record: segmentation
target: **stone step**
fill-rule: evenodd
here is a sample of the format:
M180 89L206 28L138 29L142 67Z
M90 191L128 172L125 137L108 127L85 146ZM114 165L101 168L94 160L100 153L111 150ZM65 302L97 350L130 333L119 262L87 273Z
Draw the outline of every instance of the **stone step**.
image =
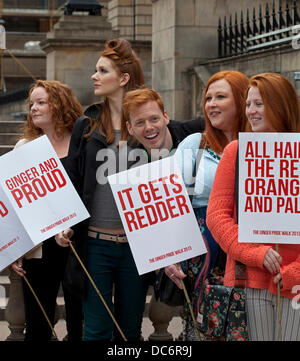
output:
M0 116L1 120L6 120L4 119L11 120L24 120L24 118L22 119L15 119L17 115L19 118L19 114L22 113L26 112L28 108L26 105L26 100L12 101L11 102L11 98L9 102L3 104L3 98L2 100L0 96ZM15 98L17 96L15 95L11 95L11 97ZM27 96L26 90L23 96Z
M24 122L22 121L16 121L11 120L7 121L0 121L0 133L15 133L22 134L22 129L24 125Z
M41 41L45 39L46 35L45 33L29 32L24 32L26 33L20 32L13 32L7 31L6 34L6 45L7 49L18 49L23 50L24 48L24 44L29 41Z
M3 297L8 297L9 293L10 285L10 281L8 276L5 276L1 275L0 278L0 298ZM2 303L0 301L0 308L2 307Z
M12 150L13 150L14 146L12 145L0 145L0 156Z
M0 144L3 145L10 145L14 146L20 137L20 134L18 133L0 133Z
M17 141L22 133L22 129L24 126L24 121L13 120L9 120L5 121L1 120L3 121L0 121L0 156L12 150Z
M0 272L0 276L8 276L10 272L9 267L6 267L5 269Z

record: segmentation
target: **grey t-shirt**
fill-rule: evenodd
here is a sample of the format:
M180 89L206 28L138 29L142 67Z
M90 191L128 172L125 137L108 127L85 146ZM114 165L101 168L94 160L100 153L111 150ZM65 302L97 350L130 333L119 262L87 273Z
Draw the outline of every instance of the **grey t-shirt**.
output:
M119 144L120 134L120 130L115 130L115 141L106 148L100 150L97 154L97 160L103 161L102 165L97 170L96 176L97 178L97 183L94 194L91 210L90 226L101 228L121 228L123 227L121 219L108 181L107 176L114 174L127 169L127 155L131 148L127 145L118 149L117 146Z

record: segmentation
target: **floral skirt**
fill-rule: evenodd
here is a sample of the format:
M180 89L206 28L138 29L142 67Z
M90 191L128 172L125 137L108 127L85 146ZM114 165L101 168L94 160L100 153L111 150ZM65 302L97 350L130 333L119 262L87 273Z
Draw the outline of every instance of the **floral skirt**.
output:
M187 275L187 287L189 295L190 296L194 315L196 320L198 314L200 297L205 279L209 278L215 272L220 272L220 270L216 270L218 256L220 249L219 245L216 242L210 232L206 224L206 207L193 209L198 222L201 233L207 249L207 253L197 257L188 260L181 263L182 269ZM191 341L198 340L195 330L193 322L187 302L185 301L183 317L183 341Z

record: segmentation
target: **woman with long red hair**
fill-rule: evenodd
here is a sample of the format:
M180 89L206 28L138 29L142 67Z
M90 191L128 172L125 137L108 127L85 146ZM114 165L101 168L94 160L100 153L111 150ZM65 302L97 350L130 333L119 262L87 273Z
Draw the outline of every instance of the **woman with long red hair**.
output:
M235 198L235 168L238 145L238 141L234 141L226 147L215 176L207 212L207 224L212 234L227 255L227 260L224 285L233 287L235 272L234 262L238 261L246 265L246 306L249 341L272 341L279 340L280 331L277 320L277 289L279 284L281 296L280 300L282 317L282 340L300 340L300 312L292 307L292 298L296 296L292 292L292 288L300 282L300 245L284 244L279 245L279 254L275 249L275 245L259 243L238 243L238 225L236 219ZM300 132L300 116L298 95L290 82L280 74L272 73L264 73L253 76L250 80L250 85L246 95L246 114L253 132Z
M82 107L70 88L66 84L56 81L37 80L30 90L28 99L29 111L22 136L15 147L20 146L43 135L47 136L62 163L66 167L68 153L72 130L76 119L83 114ZM63 249L56 244L54 237L43 242L42 246L39 246L14 263L11 267L20 275L25 274L38 297L50 321L53 326L56 306L56 301L60 284L63 280L68 257L69 249ZM25 318L26 324L25 341L48 341L51 337L51 330L36 300L25 282L23 282L23 289L25 309ZM67 288L63 287L64 292L68 337L69 341L80 341L82 337L82 301L73 299Z
M248 86L248 78L242 73L235 71L222 71L213 75L207 82L203 95L203 111L205 118L205 129L203 133L199 133L188 136L178 147L175 155L182 169L183 178L187 187L192 184L193 172L199 152L203 152L195 179L192 205L204 240L207 248L207 254L181 263L183 270L179 271L172 265L165 268L166 274L181 288L180 279L187 277L187 282L193 305L193 310L197 319L200 296L204 280L213 272L218 264L222 269L220 248L211 235L206 225L206 211L209 197L215 173L224 148L228 143L237 138L239 131L244 131L247 122L244 110L244 94ZM184 340L197 340L191 316L186 304L185 309L183 334Z
M74 231L70 229L64 231L56 236L57 242L62 246L69 246L70 236L76 249L86 266L92 278L108 306L114 314L116 320L127 340L139 341L141 336L141 326L147 291L148 287L147 276L139 276L136 267L113 195L106 176L128 168L128 155L123 153L125 147L129 152L131 146L119 147L119 140L128 140L129 136L125 123L122 119L122 106L123 98L126 92L144 86L144 78L140 62L128 41L123 39L114 39L106 42L105 47L96 65L96 70L92 77L95 95L102 98L101 102L90 107L85 113L90 117L76 122L72 136L69 154L70 160L68 168L70 177L90 214L91 218L74 227ZM113 322L108 312L91 284L86 278L83 270L74 255L70 253L66 282L77 297L83 298L84 328L84 340L93 341L121 340L119 332L115 332ZM120 164L125 157L126 164Z

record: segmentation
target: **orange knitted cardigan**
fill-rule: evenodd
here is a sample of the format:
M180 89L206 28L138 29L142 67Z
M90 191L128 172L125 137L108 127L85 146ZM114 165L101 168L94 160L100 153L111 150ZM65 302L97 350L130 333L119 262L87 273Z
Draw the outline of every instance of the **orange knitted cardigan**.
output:
M246 265L247 287L262 289L268 289L272 294L277 294L277 285L274 284L273 279L275 275L270 274L264 267L263 263L266 252L271 247L275 249L275 244L242 243L238 243L238 226L236 222L236 215L234 189L235 181L235 165L238 143L238 141L232 141L225 149L216 172L207 210L207 225L215 239L227 255L227 262L226 266L224 284L228 286L234 286L235 270L235 259ZM278 249L282 259L280 271L282 275L283 286L281 289L281 295L288 298L294 298L296 293L292 293L292 288L296 285L300 285L300 245L281 244Z

